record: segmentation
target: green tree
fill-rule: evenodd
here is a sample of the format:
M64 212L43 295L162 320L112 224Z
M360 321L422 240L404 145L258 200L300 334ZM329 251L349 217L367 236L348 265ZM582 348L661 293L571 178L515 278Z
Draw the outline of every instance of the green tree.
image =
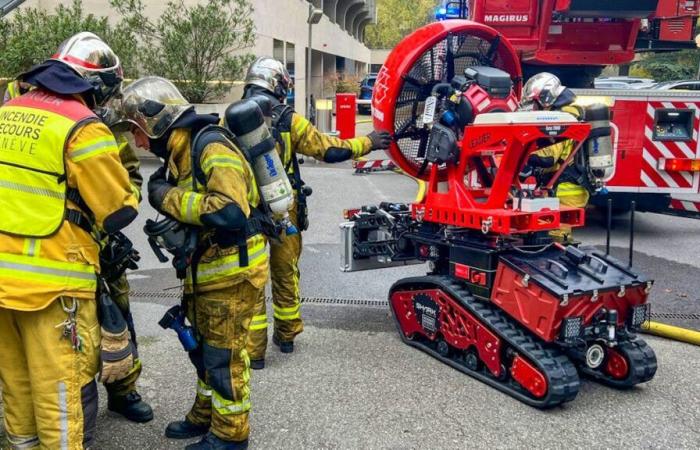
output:
M675 52L648 54L639 61L634 64L632 68L632 73L644 73L658 81L676 80L683 79L695 79L698 74L698 70L700 62L700 50L694 49Z
M59 4L53 12L38 8L19 8L7 18L0 19L0 77L11 78L50 57L64 40L76 33L83 31L93 32L105 40L119 56L128 76L138 76L136 60L137 38L132 28L123 20L112 26L106 17L97 17L91 14L84 14L81 0L74 0L68 5Z
M141 51L143 67L147 73L164 77L173 81L189 101L195 103L210 101L228 92L232 86L230 80L239 80L254 56L245 51L253 46L255 37L251 3L247 0L208 0L201 4L189 6L182 0L171 0L165 6L165 11L155 22L144 14L144 2L140 0L111 0L111 4L124 16L131 28L139 29L143 39Z
M368 25L365 32L365 44L371 48L392 48L406 36L418 28L434 20L434 11L440 2L436 0L377 0L378 13L377 24Z

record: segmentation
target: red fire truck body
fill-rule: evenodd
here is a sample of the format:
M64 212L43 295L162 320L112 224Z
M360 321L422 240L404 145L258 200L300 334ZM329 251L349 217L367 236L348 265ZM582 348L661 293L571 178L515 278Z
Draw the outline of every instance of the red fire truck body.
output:
M600 90L575 90L579 97L593 101L607 101L612 109L613 142L616 156L615 172L606 184L616 209L627 209L631 200L635 200L640 210L700 217L700 147L699 142L700 118L700 95L692 91L626 90L604 91ZM592 203L602 205L606 200L607 196L593 196Z
M463 0L446 2L454 7L458 6L466 18L493 27L506 36L516 49L523 65L525 79L544 70L555 73L570 87L592 87L593 79L600 74L603 66L632 63L636 52L677 50L685 48L695 48L695 23L700 11L700 1L696 0Z

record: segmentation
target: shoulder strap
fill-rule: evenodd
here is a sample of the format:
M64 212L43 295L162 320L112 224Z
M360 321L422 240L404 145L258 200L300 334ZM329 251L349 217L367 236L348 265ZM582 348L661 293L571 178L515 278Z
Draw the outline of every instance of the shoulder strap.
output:
M229 146L236 141L235 136L226 128L216 125L208 125L201 130L193 137L191 145L191 162L192 170L193 190L197 191L197 182L201 185L206 185L206 177L201 165L201 158L205 148L212 143L220 143Z
M280 132L287 132L291 131L291 121L294 110L291 106L284 104L278 104L273 107L272 112L272 127L276 129Z

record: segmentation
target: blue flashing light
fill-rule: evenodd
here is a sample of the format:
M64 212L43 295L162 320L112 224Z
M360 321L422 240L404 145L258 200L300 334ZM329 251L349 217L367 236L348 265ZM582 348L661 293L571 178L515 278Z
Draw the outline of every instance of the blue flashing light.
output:
M435 9L435 17L437 21L445 20L447 17L447 8L443 7L440 7Z

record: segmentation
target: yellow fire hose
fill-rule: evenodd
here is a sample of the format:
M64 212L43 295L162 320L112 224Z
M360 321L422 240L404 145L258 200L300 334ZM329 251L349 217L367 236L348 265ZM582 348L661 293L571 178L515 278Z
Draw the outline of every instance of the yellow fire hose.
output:
M647 321L642 324L642 330L646 333L670 339L695 345L700 346L700 332L694 330L686 329L657 322L651 321Z

